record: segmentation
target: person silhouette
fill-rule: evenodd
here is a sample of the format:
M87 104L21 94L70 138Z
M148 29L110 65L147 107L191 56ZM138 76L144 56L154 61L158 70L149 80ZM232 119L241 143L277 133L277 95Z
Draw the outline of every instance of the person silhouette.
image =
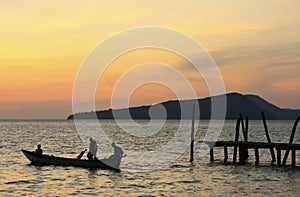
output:
M93 138L90 138L89 140L90 142L88 155L87 156L89 160L96 160L97 154L98 146L96 142Z
M38 143L37 148L35 151L36 154L40 156L43 154L43 150L41 148L41 144L39 144Z
M113 157L116 158L121 158L123 156L123 152L124 153L122 148L118 146L113 142L111 145L114 149L114 152Z

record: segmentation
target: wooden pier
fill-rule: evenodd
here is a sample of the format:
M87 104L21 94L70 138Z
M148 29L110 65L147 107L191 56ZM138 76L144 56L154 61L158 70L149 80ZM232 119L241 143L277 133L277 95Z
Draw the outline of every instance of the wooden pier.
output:
M293 144L293 141L299 119L299 117L297 117L292 130L289 142L287 143L276 143L272 142L269 133L264 113L262 111L262 116L267 142L248 142L248 119L247 117L244 124L243 115L238 118L236 126L235 141L200 141L207 144L210 148L210 161L214 163L214 148L220 147L224 149L224 163L228 163L228 147L233 147L233 158L232 163L233 165L240 164L245 164L249 156L248 150L255 150L255 164L259 166L259 149L270 149L271 163L277 163L277 166L285 166L288 156L291 151L291 165L294 166L296 165L296 151L300 149L300 144ZM244 141L239 141L240 125L242 125L242 132L244 137ZM281 152L286 151L282 159ZM239 154L239 160L237 163L238 152ZM276 157L275 154L275 149L276 151Z
M296 166L296 151L300 149L300 144L294 144L290 145L287 143L278 143L256 142L244 142L240 141L236 145L234 141L219 141L215 142L203 142L209 145L210 147L213 146L210 150L210 161L213 162L214 160L214 148L221 147L224 149L224 162L226 163L228 160L228 147L234 147L236 146L239 151L239 162L236 161L237 156L234 156L232 164L244 164L247 159L248 158L244 155L243 155L241 150L246 150L253 149L255 152L255 164L259 166L259 150L262 149L275 149L277 154L276 161L277 159L277 166L281 166L283 165L281 155L281 151L286 150L284 151L290 150L292 153L291 162L292 160L292 166Z

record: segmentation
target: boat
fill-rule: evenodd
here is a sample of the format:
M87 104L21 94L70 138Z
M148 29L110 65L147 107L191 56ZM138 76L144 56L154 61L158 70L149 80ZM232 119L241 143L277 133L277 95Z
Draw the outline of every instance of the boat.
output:
M30 160L33 165L44 166L50 165L63 166L69 166L78 167L89 168L100 169L111 170L116 172L120 172L120 166L121 158L123 157L117 158L113 157L101 159L94 160L80 159L73 158L57 157L57 156L42 154L44 155L38 155L33 151L24 150L22 149L23 154Z

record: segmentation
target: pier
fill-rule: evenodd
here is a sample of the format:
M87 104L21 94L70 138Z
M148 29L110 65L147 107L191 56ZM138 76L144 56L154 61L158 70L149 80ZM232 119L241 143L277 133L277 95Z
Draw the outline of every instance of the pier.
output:
M241 165L245 164L249 157L248 150L254 150L255 160L255 165L259 165L260 159L259 150L264 149L269 149L270 153L271 163L276 163L278 167L282 166L286 166L287 159L291 151L291 165L296 167L296 151L300 149L300 144L293 144L294 137L299 120L298 116L295 122L291 133L289 142L285 143L276 143L272 142L269 133L264 113L262 111L262 118L264 126L266 138L267 138L267 142L248 142L248 119L246 116L245 123L242 115L237 119L235 137L235 139L231 141L199 141L206 144L210 147L210 161L214 162L215 158L214 153L214 148L223 148L224 152L224 163L236 165ZM228 148L233 148L233 158L232 162L228 162ZM242 128L242 133L245 141L240 141L239 138L240 132L240 128ZM193 151L191 148L191 154Z
M291 151L291 155L292 166L296 166L296 151L300 149L300 144L294 144L290 145L287 143L278 143L256 142L241 142L243 141L237 143L236 145L234 141L219 141L215 142L203 142L210 146L214 146L210 149L210 161L213 162L214 160L214 148L220 147L224 149L224 162L225 164L228 160L228 147L232 147L235 148L236 146L239 151L239 162L237 162L237 154L234 154L232 164L245 164L246 159L247 161L247 156L242 154L244 152L241 150L247 150L251 149L255 151L255 164L259 166L259 150L262 149L275 149L277 154L276 158L277 162L277 166L281 166L286 164L286 159L284 163L283 163L281 155L282 151L287 151L287 150Z

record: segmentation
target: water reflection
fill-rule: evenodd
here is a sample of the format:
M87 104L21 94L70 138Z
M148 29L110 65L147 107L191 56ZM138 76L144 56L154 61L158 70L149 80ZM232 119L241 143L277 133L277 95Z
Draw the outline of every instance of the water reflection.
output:
M120 196L144 196L148 195L159 196L189 196L248 195L264 195L297 196L300 182L300 172L299 168L290 169L284 168L270 167L269 153L260 152L262 165L267 167L257 167L253 165L237 166L225 166L221 164L223 150L215 150L215 157L218 161L213 164L209 164L209 156L195 159L194 165L189 163L189 152L187 151L176 160L160 169L153 171L130 170L131 161L126 156L122 165L122 172L118 173L102 170L92 170L72 167L38 166L29 165L29 161L20 152L21 148L33 150L38 142L42 144L45 153L70 157L74 157L85 148L78 137L73 123L69 121L0 121L0 149L2 156L0 160L0 196L69 196L97 195ZM288 141L293 121L270 121L268 124L273 141ZM260 121L250 121L250 127L249 135L252 139L265 141L263 126ZM229 121L222 132L221 139L233 139L235 121ZM206 122L201 122L199 129L201 133L199 139L204 136L207 126ZM121 140L119 144L131 147L130 141ZM295 141L299 143L300 135L300 130L298 129L295 136ZM253 163L254 156L253 151L249 151L250 155L249 161ZM100 151L100 158L106 154ZM170 122L167 129L171 129L172 124ZM113 123L107 121L107 127ZM196 149L200 147L196 144Z

